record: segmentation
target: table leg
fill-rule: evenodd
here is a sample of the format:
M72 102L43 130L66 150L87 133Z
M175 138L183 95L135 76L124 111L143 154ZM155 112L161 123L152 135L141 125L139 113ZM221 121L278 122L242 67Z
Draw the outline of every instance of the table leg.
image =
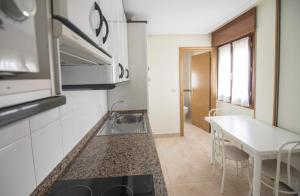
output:
M214 162L214 157L215 159L214 154L214 150L215 152L214 145L214 137L213 130L211 130L211 153L210 157L211 155L210 160L212 165Z
M256 196L260 196L261 182L261 174L262 160L260 156L259 155L255 155L254 157L254 161L253 178L253 194L251 195Z

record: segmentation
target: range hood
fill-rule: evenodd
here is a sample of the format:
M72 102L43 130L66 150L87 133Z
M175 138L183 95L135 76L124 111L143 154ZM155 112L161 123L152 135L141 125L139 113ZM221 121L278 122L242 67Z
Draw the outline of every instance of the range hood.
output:
M111 55L101 48L86 35L72 23L66 19L59 16L53 16L53 33L54 39L59 39L60 61L61 65L81 65L79 66L86 65L108 65L112 64L112 59Z

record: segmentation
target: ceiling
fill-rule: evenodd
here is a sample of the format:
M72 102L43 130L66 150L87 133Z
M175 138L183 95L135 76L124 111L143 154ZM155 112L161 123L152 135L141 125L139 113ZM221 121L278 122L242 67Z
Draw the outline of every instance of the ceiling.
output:
M148 20L148 34L208 34L232 19L254 6L259 0L123 0L126 14L128 19L137 20Z

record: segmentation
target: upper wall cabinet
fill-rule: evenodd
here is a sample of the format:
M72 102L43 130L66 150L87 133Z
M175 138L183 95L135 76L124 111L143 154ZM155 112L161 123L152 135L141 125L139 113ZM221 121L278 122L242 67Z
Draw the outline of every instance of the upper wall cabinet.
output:
M103 26L105 26L104 17L104 9L97 0L79 0L75 2L71 0L53 0L53 7L52 11L53 13L53 17L62 22L67 26L77 33L80 34L76 29L78 29L84 36L84 37L89 39L100 46L102 44L98 42L100 38L103 30Z
M113 57L113 64L112 69L113 67L112 73L108 80L112 83L116 83L125 81L129 80L128 54L127 27L127 20L124 12L122 0L98 0L99 4L103 7L103 12L106 17L107 22L108 26L104 27L107 31L103 31L104 33L108 32L108 36L106 33L101 41L105 48L106 47L108 51L110 51ZM104 42L109 40L109 44Z
M86 66L62 66L61 70L62 72L62 83L63 87L68 88L68 86L78 86L104 84L114 84L129 80L130 71L128 65L127 33L127 22L123 7L123 3L122 0L96 0L93 4L98 5L97 9L102 16L100 21L96 20L95 19L95 23L99 23L101 30L96 40L97 44L112 56L112 63L108 65L96 66L98 65ZM96 13L91 19L95 17L98 18ZM86 1L81 0L85 5Z

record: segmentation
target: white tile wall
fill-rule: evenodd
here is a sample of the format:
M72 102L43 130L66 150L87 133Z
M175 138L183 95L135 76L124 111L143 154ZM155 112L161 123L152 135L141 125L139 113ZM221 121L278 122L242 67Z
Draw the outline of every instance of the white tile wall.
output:
M76 114L71 113L73 114L68 114L63 116L62 119L62 131L63 147L64 155L67 155L72 149L75 145L79 139L79 132L80 130L78 118L76 118Z
M73 148L82 138L107 111L107 91L73 91L64 93L68 99L66 105L50 110L24 120L0 128L0 195L18 196L29 195L36 187L52 170Z
M62 135L60 120L56 120L47 126L37 131L32 134L32 146L34 158L35 171L37 183L38 184L48 175L63 158Z
M12 143L17 140L30 134L29 120L23 120L16 123L0 128L0 149Z
M43 127L56 120L60 118L60 116L59 109L57 108L50 110L42 113L38 115L36 115L30 118L30 123L31 131L33 132Z
M0 195L7 196L20 196L29 195L33 191L36 186L36 181L35 177L33 160L31 144L31 139L29 135L24 137L5 147L0 149Z

